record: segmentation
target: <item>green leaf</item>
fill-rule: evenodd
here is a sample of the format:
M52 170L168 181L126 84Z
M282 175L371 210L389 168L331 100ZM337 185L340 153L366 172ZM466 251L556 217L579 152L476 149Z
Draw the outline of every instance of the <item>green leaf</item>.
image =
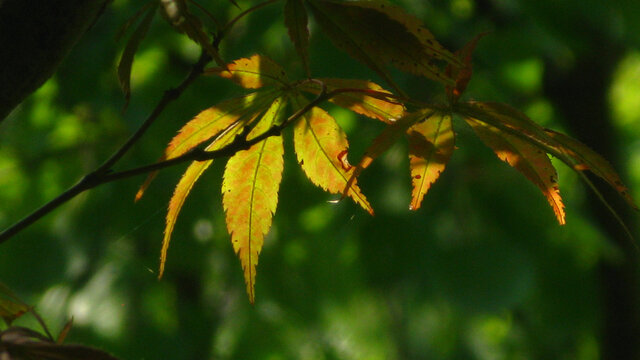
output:
M309 58L308 48L309 46L309 41L308 18L302 0L287 0L284 9L284 18L285 26L287 27L289 36L295 47L308 77L310 77Z
M19 299L7 286L0 282L0 317L4 320L7 325L11 325L13 321L23 315L27 312L31 310L31 307L26 304Z
M454 85L454 81L434 61L440 61L446 64L451 63L461 65L460 60L437 42L433 36L421 23L418 19L408 14L398 7L377 1L355 1L341 2L326 0L309 0L308 3L318 23L337 47L343 50L375 71L395 89L398 89L385 67L386 64L391 64L401 70L414 74L424 76L445 84Z

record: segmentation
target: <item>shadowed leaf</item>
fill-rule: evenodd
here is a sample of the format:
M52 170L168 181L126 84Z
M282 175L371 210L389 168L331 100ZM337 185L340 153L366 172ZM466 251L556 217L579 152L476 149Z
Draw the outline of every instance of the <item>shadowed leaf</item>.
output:
M385 64L391 64L403 71L422 76L447 84L455 84L434 61L459 64L459 59L439 44L432 35L421 23L418 19L404 12L401 8L378 1L355 1L341 2L326 0L309 0L309 4L318 23L337 47L343 50L375 71L393 87L398 89L385 68Z
M467 117L465 119L487 146L493 149L496 154L499 158L518 170L534 184L540 188L546 197L554 212L558 221L561 225L565 225L565 213L557 182L557 173L548 157L542 149L507 133L505 133L494 127L486 124L475 119Z
M244 274L247 294L252 305L255 300L255 278L259 255L263 245L264 237L269 231L272 221L272 216L276 210L278 199L278 190L282 178L284 149L281 136L272 136L254 145L247 150L241 151L234 155L227 163L222 187L223 203L226 214L227 229L230 233L233 247L241 262ZM278 111L267 112L254 129L257 133L266 132L274 123Z
M32 308L26 304L19 299L6 285L0 283L0 316L5 322L9 327L13 321L21 316L27 312Z
M155 6L151 6L146 10L146 14L129 39L126 45L119 63L117 72L120 85L125 95L125 109L130 101L131 88L130 90L131 72L132 66L135 54L142 40L145 36L149 28L157 7ZM138 17L135 14L134 17Z
M308 17L305 9L302 0L287 0L284 9L284 21L287 28L289 36L295 47L307 75L310 77L309 60L309 55L308 51L309 43Z
M630 194L628 188L623 184L621 179L609 162L600 155L579 141L568 136L548 129L544 130L558 142L559 151L568 156L573 160L573 164L569 164L574 170L581 171L587 170L600 177L610 184L630 206L637 210L638 208Z
M32 330L22 327L10 327L0 333L0 358L9 360L13 359L18 360L40 359L47 360L118 360L115 357L101 350L81 345L67 344L58 344L51 341L44 336Z
M353 89L364 90L361 92L348 92L340 93L330 98L330 101L341 107L346 108L364 116L380 120L387 123L391 123L400 118L404 112L404 106L390 97L384 98L385 94L393 95L392 94L373 82L369 81L353 79L318 79L326 85L328 91L332 91L338 89ZM308 82L298 87L302 90L316 94L320 93L320 86L314 82Z
M446 69L446 74L456 81L454 86L447 85L445 89L451 103L455 103L465 90L471 78L473 69L472 66L472 55L476 47L479 40L488 33L481 33L476 36L461 49L454 54L459 57L463 65L459 66L453 64L449 64Z
M412 126L407 132L409 136L409 154L412 183L412 198L410 206L410 210L416 210L420 208L424 196L432 185L444 170L453 152L455 139L454 133L452 127L452 119L450 114L436 113L427 119Z
M294 145L298 161L308 178L316 185L331 193L341 193L346 187L348 180L353 174L354 168L347 162L348 142L345 134L334 119L325 111L315 106L297 121L294 128ZM373 215L373 210L355 182L346 190L345 196L349 196L369 213ZM302 108L307 102L305 98L299 97L294 102L295 108Z

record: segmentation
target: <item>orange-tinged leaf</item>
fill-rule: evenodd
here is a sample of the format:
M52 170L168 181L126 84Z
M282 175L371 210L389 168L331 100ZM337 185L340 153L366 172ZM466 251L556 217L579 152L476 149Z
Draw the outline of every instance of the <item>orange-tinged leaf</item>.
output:
M315 106L299 119L294 128L294 145L298 161L308 178L316 185L331 193L342 193L354 171L353 167L348 164L346 157L348 150L348 142L345 134L334 119L325 111ZM375 213L355 182L349 187L347 195L371 214ZM301 108L306 103L305 99L298 97L295 102L296 107Z
M412 126L407 132L409 136L409 153L412 184L413 189L410 210L416 210L420 208L424 196L432 185L438 178L448 162L453 152L455 137L452 126L452 118L450 114L440 113L436 113L427 119Z
M408 14L398 7L380 1L354 1L342 2L327 0L312 0L308 3L318 23L337 47L343 50L375 71L395 88L397 88L385 68L385 64L391 64L403 71L422 76L447 84L454 83L434 61L460 64L459 59L439 44L432 35L421 23L418 19Z
M7 286L0 282L0 318L2 318L9 327L13 321L21 316L32 309L26 304L19 299Z
M543 150L515 136L505 133L494 127L470 117L464 117L468 124L469 123L476 133L486 145L493 149L496 154L499 158L518 170L528 179L542 190L554 212L558 221L561 225L565 224L565 213L557 182L557 173L550 160Z
M257 92L246 96L225 101L201 112L193 119L185 124L171 141L159 161L167 160L181 156L207 140L223 135L232 129L244 127L259 115L270 102L278 95L273 92ZM151 172L135 196L136 202L141 198L157 172Z
M376 137L368 148L349 178L346 185L343 189L342 193L344 197L351 188L362 171L368 167L373 161L386 151L402 137L411 126L417 122L429 117L434 111L430 109L423 109L417 112L405 114L402 118L391 124L386 127L381 134Z
M392 123L404 115L404 106L391 98L382 98L386 94L393 95L374 82L354 79L318 79L326 85L328 91L332 91L338 89L353 89L364 90L361 92L348 92L340 93L332 97L330 101L341 107L346 108L364 116L380 120L387 123ZM307 82L300 86L300 89L306 91L316 94L320 93L320 86L314 82Z
M302 0L287 0L284 9L284 22L288 30L289 37L292 41L301 60L307 75L310 77L309 60L309 55L308 51L309 43L308 17L305 9Z
M119 63L117 72L120 85L125 95L125 109L129 102L131 91L130 87L131 71L135 54L142 40L145 36L149 28L154 15L155 14L156 6L152 6L146 9L146 14L145 16L128 40Z
M455 53L460 59L463 64L462 66L457 66L453 64L449 64L447 67L447 74L456 81L455 87L448 86L445 88L451 102L456 102L466 88L472 76L472 55L476 47L479 40L488 33L481 33L476 36L461 49Z
M207 74L215 74L233 81L244 88L255 89L265 86L279 86L286 85L288 82L285 72L282 67L267 57L255 54L249 58L241 58L228 65L227 69L213 68L206 71Z
M264 237L269 231L272 221L272 216L276 210L278 199L278 191L282 176L283 166L283 145L281 136L272 136L254 145L247 150L239 152L228 161L225 171L222 188L223 198L223 203L226 214L227 227L230 234L234 250L240 259L244 274L247 292L250 302L254 304L255 296L255 281L258 258L263 245Z
M177 218L186 199L194 185L201 175L211 164L212 160L196 161L192 162L185 172L176 186L174 193L169 203L168 212L166 218L166 222L162 247L161 251L159 273L158 278L161 278L164 272L166 258L172 234ZM242 132L242 127L235 126L217 138L209 145L204 149L207 151L219 150L233 141L238 134Z
M203 172L209 167L213 160L207 160L205 161L196 161L192 162L185 172L175 188L174 193L170 201L167 215L163 241L161 250L160 263L158 278L163 276L168 249L175 224L182 207L193 186Z
M587 170L600 177L612 186L629 205L638 210L638 208L630 194L628 188L623 184L621 179L609 162L600 155L581 142L566 135L548 129L544 129L548 134L558 142L559 151L568 156L574 161L568 165L573 167L577 171L582 171Z

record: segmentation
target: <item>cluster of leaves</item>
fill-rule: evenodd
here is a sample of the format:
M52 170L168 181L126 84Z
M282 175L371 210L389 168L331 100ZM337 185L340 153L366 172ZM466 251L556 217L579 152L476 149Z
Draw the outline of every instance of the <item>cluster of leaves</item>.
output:
M73 321L71 320L66 324L55 339L50 332L42 319L34 309L21 300L4 284L0 283L0 315L8 328L0 332L0 359L48 359L71 360L93 359L98 360L117 360L115 357L101 350L81 345L69 344L62 344L71 329ZM19 326L12 326L13 321L30 312L44 329L44 335L32 329Z
M254 287L259 255L277 207L279 187L282 178L284 149L281 130L288 126L293 126L294 147L299 164L310 181L328 192L348 197L373 216L374 210L357 184L358 175L393 144L403 138L408 138L412 194L409 209L418 210L426 193L445 168L455 148L455 135L452 118L458 115L498 157L520 172L543 192L560 224L565 224L565 212L557 181L557 173L548 155L554 156L581 174L587 170L605 180L633 207L637 208L619 177L606 160L575 139L538 125L521 112L505 104L459 100L472 76L471 55L481 34L456 53L446 50L419 21L399 8L380 1L286 0L284 6L284 21L308 78L295 81L289 79L283 68L265 56L255 55L225 64L205 36L198 22L183 8L181 21L169 21L197 42L220 65L205 72L228 79L251 92L241 97L224 101L203 111L183 126L167 147L161 160L166 161L197 151L204 154L200 160L192 162L180 180L170 201L161 253L160 276L162 276L171 235L179 213L195 182L219 154L231 155L226 165L222 189L227 226L234 249L241 261L249 299L253 304L255 297ZM312 79L309 65L309 32L307 10L336 46L377 73L394 91L388 91L371 81L352 79ZM364 116L384 122L387 127L373 142L356 166L349 165L347 137L334 118L318 105L326 100ZM447 102L425 104L410 98L392 79L387 66L438 82L444 86ZM125 50L119 71L126 94L133 52L147 28L156 5L147 5L148 13ZM153 172L135 197L140 199L153 177ZM166 3L185 3L161 0L162 12L167 13ZM311 101L306 94L316 95Z

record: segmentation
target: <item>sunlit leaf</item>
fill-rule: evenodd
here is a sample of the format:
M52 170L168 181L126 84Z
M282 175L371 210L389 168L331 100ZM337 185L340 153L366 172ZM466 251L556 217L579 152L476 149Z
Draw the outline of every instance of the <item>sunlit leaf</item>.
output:
M308 18L302 0L287 0L284 9L284 21L287 28L289 36L293 43L305 69L307 76L310 76L308 46L309 48L309 41Z
M376 137L368 148L360 161L355 168L348 180L346 185L343 189L343 197L350 191L360 173L365 169L376 159L386 151L402 137L406 133L408 129L416 123L430 117L434 111L430 109L424 109L413 113L409 113L404 116L395 122L389 125Z
M149 28L154 15L155 14L156 6L151 6L146 10L146 14L129 39L126 45L119 63L117 72L120 85L125 95L125 108L128 104L130 99L131 90L130 88L131 70L135 54L142 40L145 36Z
M334 119L325 111L315 106L299 119L294 128L294 145L298 161L308 178L316 185L331 193L342 193L353 173L354 169L348 162L347 158L348 152L348 142L345 134ZM372 215L373 210L354 180L347 192L347 195ZM297 108L301 108L307 103L305 99L298 97L294 104Z
M364 91L345 92L339 93L329 100L337 105L348 109L365 116L383 121L387 123L392 123L401 117L404 112L404 106L391 97L383 98L385 94L393 95L392 94L373 82L369 81L353 79L318 79L326 85L328 91L332 91L338 89L355 89ZM298 87L302 90L317 94L320 92L320 85L314 82L307 82Z
M227 163L222 187L223 203L226 214L227 227L230 234L234 250L240 259L244 274L247 292L250 302L254 304L255 296L255 278L259 255L263 245L264 237L269 231L272 221L272 216L276 210L278 199L278 190L282 178L284 149L281 136L273 136L253 145L250 149L236 153ZM274 123L277 111L267 112L254 129L258 133L266 132ZM278 109L283 108L282 104L277 104Z
M432 35L421 23L418 19L408 14L398 7L380 1L354 1L342 2L327 0L310 0L308 2L318 23L337 47L343 50L375 71L393 87L397 88L385 68L385 64L391 64L401 70L426 77L447 84L455 84L434 61L460 64L459 59L439 44Z
M464 118L472 127L485 144L494 150L494 151L499 158L518 170L533 183L540 188L547 199L555 214L558 221L561 225L565 224L565 213L557 182L557 173L550 160L543 150L538 147L526 142L515 136L503 132L496 128L485 123L472 118Z
M185 172L176 186L174 193L170 201L166 218L166 222L163 241L161 251L158 279L163 276L168 249L175 224L178 216L186 199L194 185L201 175L211 164L212 160L196 161L192 162ZM206 151L212 151L220 149L232 142L238 134L242 131L242 127L235 126L214 140L210 145L205 148Z
M412 184L413 189L411 203L409 208L416 211L421 205L424 196L432 185L444 170L454 150L454 133L452 127L452 119L450 114L440 113L435 113L430 117L423 121L415 124L407 131L409 138L409 153Z
M195 147L208 140L214 138L223 134L230 129L243 126L255 119L273 100L278 95L273 92L257 92L246 96L225 101L215 106L200 112L197 116L182 127L177 135L171 140L160 161L171 159L183 155ZM135 198L137 202L140 199L155 176L158 172L151 172L139 190Z
M241 58L228 65L226 69L216 68L206 70L206 74L215 74L233 81L245 88L256 89L265 86L282 86L287 84L288 82L285 72L282 67L267 57L255 54L249 58Z
M544 130L558 142L559 150L564 154L568 155L574 162L570 164L575 170L580 171L588 170L603 179L613 187L625 200L631 206L637 210L638 208L630 194L628 188L623 184L621 179L609 162L600 155L579 141L568 136L548 129Z

